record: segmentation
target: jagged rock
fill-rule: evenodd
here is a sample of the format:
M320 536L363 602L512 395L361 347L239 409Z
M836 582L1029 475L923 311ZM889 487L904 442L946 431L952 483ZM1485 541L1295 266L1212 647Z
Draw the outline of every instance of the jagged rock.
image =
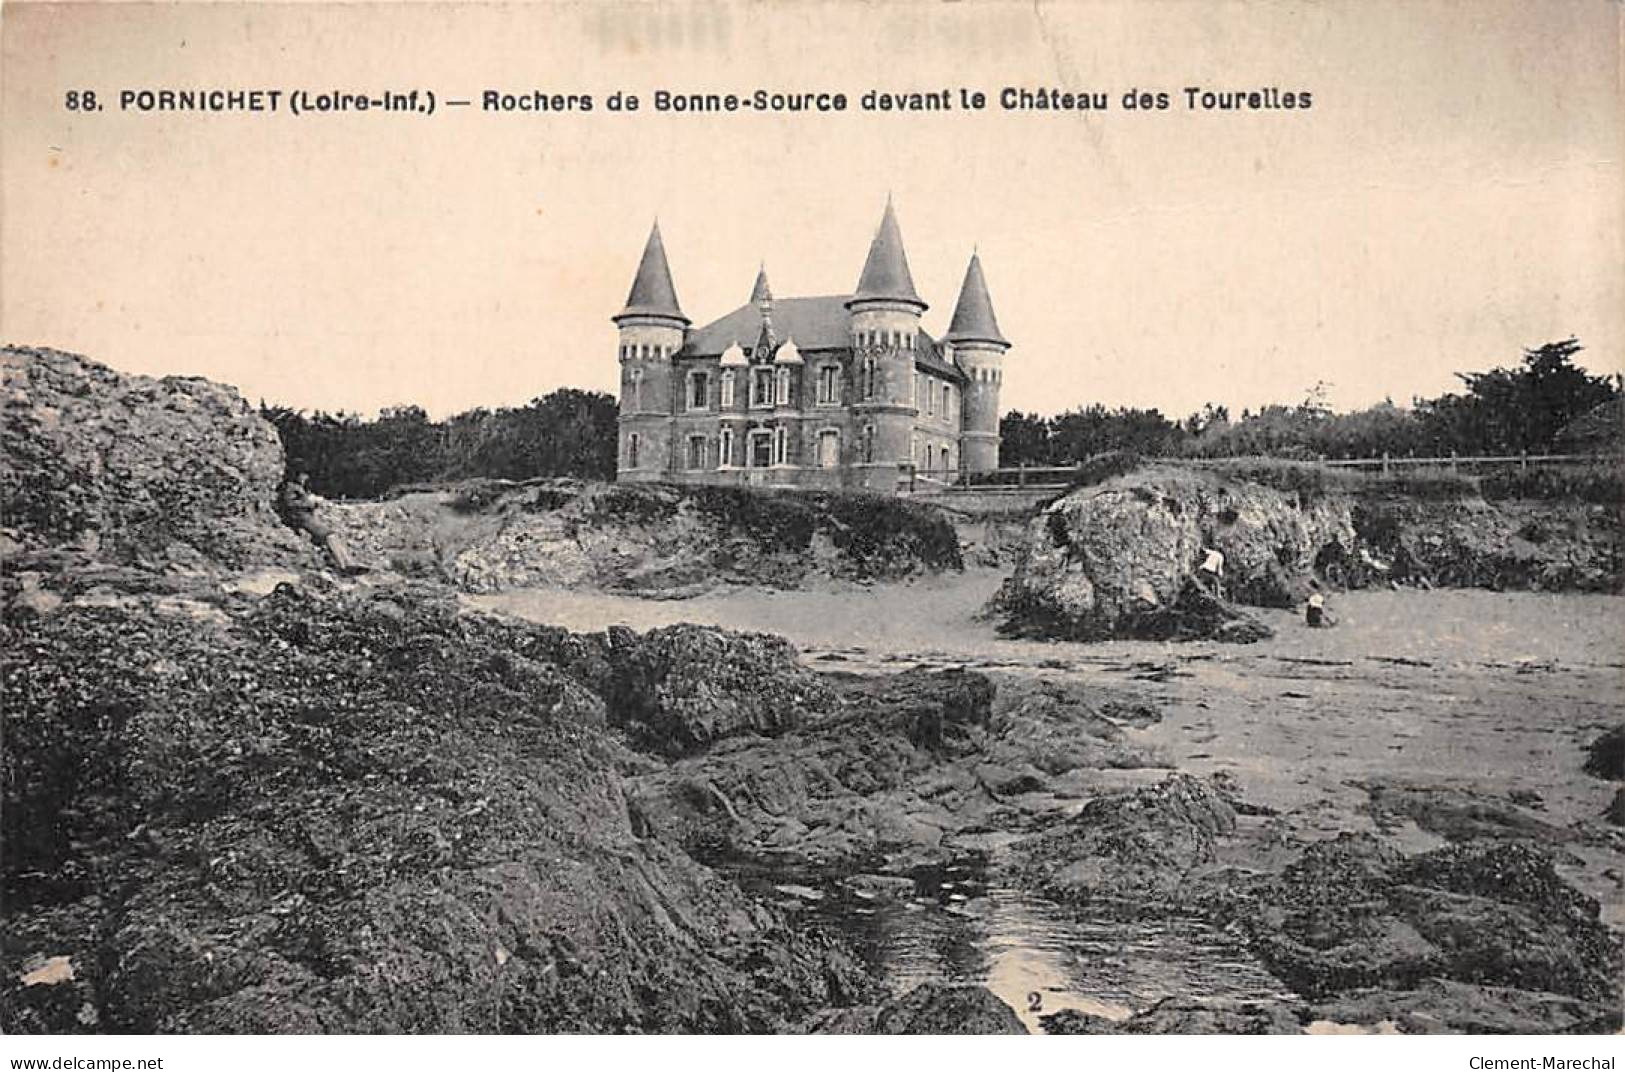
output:
M1589 745L1584 770L1592 776L1613 781L1625 781L1625 723L1606 731Z
M1231 626L1242 615L1192 585L1205 546L1225 554L1226 595L1235 602L1287 607L1300 598L1317 558L1330 544L1353 547L1355 536L1349 505L1325 498L1306 503L1272 488L1222 479L1210 473L1153 466L1066 495L1046 508L1029 526L1027 548L993 605L1004 632L1068 639L1213 636L1244 641L1268 634L1261 625Z
M1616 826L1625 826L1625 787L1617 790L1610 804L1604 813L1604 817L1607 821Z
M830 1015L815 1023L811 1029L814 1033L831 1034L986 1035L1029 1033L1013 1009L983 986L958 986L932 983L919 986L900 997L881 1005L848 1009Z
M869 974L836 942L790 929L782 918L667 843L634 836L620 771L639 764L605 729L605 701L568 668L540 657L557 639L522 624L461 618L451 598L427 589L324 594L285 583L263 598L228 607L226 624L161 618L139 601L6 618L0 664L7 687L7 745L1 757L8 935L0 975L0 1025L8 1032L348 1032L787 1031L817 1009L869 1000ZM69 957L75 978L57 986L23 984L36 957Z
M963 568L957 534L945 515L934 508L892 496L824 491L779 491L709 486L643 485L589 485L565 497L548 489L519 489L478 506L477 515L450 529L436 522L433 511L416 510L417 525L449 534L437 551L446 575L466 591L490 592L519 587L599 588L672 598L693 595L723 584L795 589L815 577L859 581L888 581ZM370 519L392 509L388 504L356 504L342 525L363 530L393 527Z
M1106 1017L1088 1013L1075 1009L1064 1009L1038 1017L1043 1034L1056 1035L1109 1035L1118 1034L1122 1022Z
M1407 858L1367 835L1345 835L1310 847L1286 871L1259 884L1234 906L1234 916L1267 966L1298 992L1314 999L1358 989L1409 990L1428 977L1564 995L1618 1015L1617 986L1622 963L1619 939L1599 921L1599 906L1559 878L1547 853L1525 842L1471 842Z
M1167 998L1125 1020L1116 1020L1068 1009L1040 1018L1045 1034L1066 1035L1080 1034L1095 1035L1196 1034L1256 1035L1302 1034L1308 1011L1302 1003L1288 1000L1258 1000Z
M1475 495L1441 499L1392 494L1362 496L1355 505L1354 520L1364 546L1377 558L1390 564L1389 575L1393 580L1441 586L1521 590L1618 592L1621 584L1621 546L1624 535L1617 506L1600 503L1500 500L1491 503Z
M1617 1014L1610 1016L1606 1007L1562 995L1430 978L1407 990L1354 990L1313 1006L1314 1020L1367 1025L1388 1022L1407 1034L1465 1033L1470 1034L1577 1034L1608 1033L1619 1023Z
M878 678L833 678L840 691L840 706L821 719L785 733L767 745L745 736L721 742L705 752L632 780L629 805L638 832L671 840L707 857L792 852L797 860L821 863L865 859L879 851L935 848L954 821L940 801L923 799L915 782L919 775L981 750L994 691L986 676L966 671L914 671ZM779 832L791 821L805 831L793 846L786 846ZM949 793L982 795L969 775L963 775Z
M1419 827L1453 841L1467 841L1479 838L1524 838L1552 846L1570 839L1572 833L1530 814L1507 798L1480 793L1458 787L1371 782L1362 786L1369 796L1369 811L1381 827L1390 828L1406 820L1414 821Z
M1303 1033L1304 1009L1301 1003L1276 1000L1206 1000L1183 998L1168 998L1122 1023L1117 1032L1121 1034L1191 1034L1274 1035Z
M1211 783L1179 773L1158 784L1099 797L1089 802L1077 815L1017 846L1022 871L1046 894L1064 900L1094 900L1167 899L1179 889L1189 871L1213 858L1215 840L1235 832L1236 812Z
M685 624L652 630L628 644L624 633L612 633L609 654L612 675L604 691L610 703L613 720L628 727L641 745L672 757L692 753L720 739L745 733L776 737L832 709L836 699L823 678L800 665L795 649L781 637L762 634L741 634Z
M271 564L316 566L314 547L280 523L273 508L284 474L284 454L275 430L230 389L198 378L168 377L161 380L122 374L85 358L55 350L9 347L0 352L6 415L0 426L0 513L13 553L74 549L105 561L193 571Z

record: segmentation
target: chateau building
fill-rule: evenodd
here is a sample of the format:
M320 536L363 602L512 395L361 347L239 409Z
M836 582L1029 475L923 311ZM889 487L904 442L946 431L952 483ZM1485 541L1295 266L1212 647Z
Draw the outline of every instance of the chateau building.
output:
M920 327L927 305L915 290L895 213L889 200L853 294L779 298L772 293L764 265L745 304L696 329L679 305L657 223L648 240L624 309L612 318L619 330L620 392L618 480L864 488L893 491L999 466L998 401L1007 342L998 327L978 256L972 254L947 332L937 341Z

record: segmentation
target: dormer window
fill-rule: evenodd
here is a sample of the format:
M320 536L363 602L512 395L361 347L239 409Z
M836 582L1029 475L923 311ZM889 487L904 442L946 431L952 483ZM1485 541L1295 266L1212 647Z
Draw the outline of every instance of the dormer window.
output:
M791 403L791 376L789 368L779 368L776 373L775 405L788 407Z
M722 408L732 408L735 403L735 377L733 371L725 371L720 374L720 404Z

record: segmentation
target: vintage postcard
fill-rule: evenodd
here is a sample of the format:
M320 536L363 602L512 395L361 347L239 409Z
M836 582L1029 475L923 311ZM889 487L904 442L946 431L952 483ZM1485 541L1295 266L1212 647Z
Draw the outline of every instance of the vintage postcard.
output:
M1613 1069L1625 959L1625 472L1625 127L1619 2L1516 2L609 2L601 3L8 3L0 11L0 318L3 322L4 937L0 1024L15 1055L138 1069L175 1059L298 1061L289 1049L139 1050L122 1037L695 1035L1083 1035L1125 1060L1152 1035L1540 1035L1431 1053L1474 1069ZM1353 1060L1332 1040L1289 1060ZM390 1060L436 1061L398 1039Z

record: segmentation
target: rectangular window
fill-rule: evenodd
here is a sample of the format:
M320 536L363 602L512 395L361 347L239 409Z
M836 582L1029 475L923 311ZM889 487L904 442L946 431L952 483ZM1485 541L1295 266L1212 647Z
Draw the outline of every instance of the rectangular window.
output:
M790 406L791 382L791 374L788 368L777 369L775 403L779 406Z
M720 432L719 441L719 449L718 468L730 468L733 464L733 429L724 427ZM729 379L725 378L724 383L728 383ZM725 385L724 393L727 394Z
M840 391L839 368L835 366L821 366L818 373L817 398L818 403L827 405L838 404L840 400Z
M751 434L749 463L751 467L764 468L771 464L772 439L770 433L763 431Z
M706 409L709 405L709 384L708 375L703 372L690 373L690 391L689 408L693 410Z
M735 377L733 372L729 371L721 374L720 387L720 404L722 408L732 408L734 404Z
M765 406L771 404L772 379L772 370L764 368L754 370L752 382L751 406Z
M781 427L776 430L775 437L774 463L778 465L785 465L788 461L788 437L787 430Z
M706 440L704 436L689 436L687 443L687 468L692 470L705 468Z
M924 386L926 397L928 414L932 415L936 415L936 395L928 381Z
M950 385L944 385L942 389L942 414L946 417L950 416L952 412L951 406L952 388Z
M627 449L627 465L629 469L636 469L639 464L639 456L640 438L639 433L629 433Z
M820 432L818 450L818 463L821 468L836 468L839 463L839 432L832 430Z

